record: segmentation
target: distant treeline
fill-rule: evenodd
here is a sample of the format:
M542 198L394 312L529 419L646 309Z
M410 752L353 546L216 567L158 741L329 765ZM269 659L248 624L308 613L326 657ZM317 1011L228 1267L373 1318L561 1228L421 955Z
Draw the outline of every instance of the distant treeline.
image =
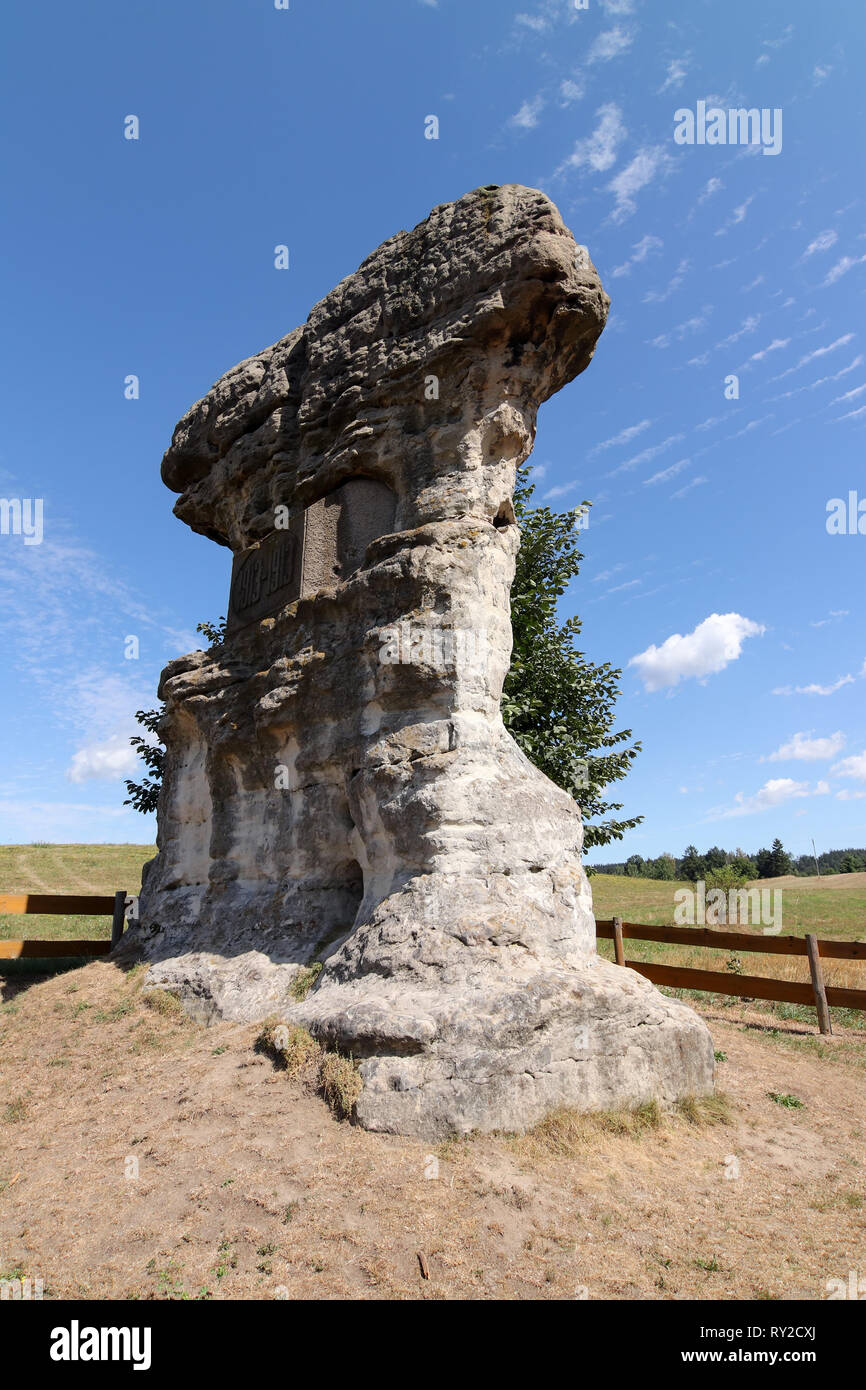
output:
M687 846L682 858L666 853L655 859L632 855L625 862L596 863L586 866L590 872L669 880L701 880L711 873L729 866L734 869L744 878L770 878L790 874L810 876L866 871L866 848L851 848L825 851L818 855L817 866L814 855L789 856L779 839L775 839L769 849L763 848L754 853L746 853L740 849L724 850L715 845L701 855L693 845Z

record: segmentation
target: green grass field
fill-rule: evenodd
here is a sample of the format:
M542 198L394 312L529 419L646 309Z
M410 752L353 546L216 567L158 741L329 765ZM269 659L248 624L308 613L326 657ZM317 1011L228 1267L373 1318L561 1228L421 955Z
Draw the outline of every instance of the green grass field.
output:
M781 935L804 936L808 931L826 939L866 940L866 872L813 878L786 877L758 881L752 886L782 891ZM795 981L809 981L807 958L719 950L625 939L625 959L740 974L757 975ZM601 921L618 915L626 922L663 925L674 924L675 892L692 884L597 874L591 878L595 916ZM825 984L846 988L866 989L866 961L828 961L823 964ZM815 1011L802 1005L755 1001L754 1008L780 1018L814 1024ZM720 1007L734 1007L736 996L693 996L690 990L665 990L678 997L712 998ZM861 1012L831 1009L832 1019L860 1026ZM613 942L599 941L599 954L613 960ZM761 927L731 924L730 930L761 932Z
M866 939L866 872L853 874L839 874L821 878L802 878L791 876L755 882L755 887L782 890L782 934L803 936L806 932L843 939ZM657 925L673 924L676 890L693 886L684 882L669 882L602 874L598 873L590 879L596 918L608 919L618 914L626 921Z
M19 892L42 893L112 894L120 888L134 894L139 891L142 865L155 854L155 847L144 845L34 845L0 845L0 893ZM28 916L0 916L0 939L97 939L110 937L111 917Z

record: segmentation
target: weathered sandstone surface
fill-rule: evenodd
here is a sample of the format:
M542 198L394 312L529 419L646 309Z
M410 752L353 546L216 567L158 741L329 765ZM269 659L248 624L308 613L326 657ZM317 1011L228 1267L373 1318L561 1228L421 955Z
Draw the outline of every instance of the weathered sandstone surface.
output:
M598 1108L707 1092L713 1085L713 1050L707 1029L691 1010L597 956L589 882L581 865L582 823L575 801L530 764L502 726L499 704L511 648L509 592L519 540L511 503L516 468L532 450L538 406L588 366L609 306L594 267L543 193L508 185L475 190L386 242L313 308L305 325L224 375L178 424L162 467L180 519L234 552L227 635L222 645L172 661L161 678L166 766L159 812L159 856L146 868L138 920L119 950L151 961L147 983L173 989L197 1015L252 1020L277 1013L359 1060L364 1084L356 1114L366 1127L435 1138L455 1131L526 1128L556 1104ZM306 999L296 999L298 973L318 961L325 964Z

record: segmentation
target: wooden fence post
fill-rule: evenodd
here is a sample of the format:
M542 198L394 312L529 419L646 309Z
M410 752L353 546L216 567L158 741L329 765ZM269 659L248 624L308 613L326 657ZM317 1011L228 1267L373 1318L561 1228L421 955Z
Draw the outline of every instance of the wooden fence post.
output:
M116 890L114 897L114 903L112 927L111 942L112 948L118 944L124 931L125 917L126 890Z
M817 937L813 934L805 934L812 985L820 1030L822 1034L832 1035L832 1029L822 972Z
M622 921L621 917L615 916L613 919L613 924L615 955L617 965L621 966L625 965L622 925Z

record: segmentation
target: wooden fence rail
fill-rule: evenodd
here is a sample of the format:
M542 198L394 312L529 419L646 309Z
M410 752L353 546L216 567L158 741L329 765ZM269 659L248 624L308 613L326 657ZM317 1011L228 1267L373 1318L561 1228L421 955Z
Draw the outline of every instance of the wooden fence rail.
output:
M828 1006L866 1011L866 989L850 989L824 985L820 959L866 960L866 942L825 939L808 933L804 937L763 935L692 927L658 926L623 922L620 917L596 921L596 937L613 940L616 963L635 970L655 984L739 997L808 1005L816 1008L820 1030L824 1035L832 1032ZM811 978L809 983L624 959L623 940L628 938L672 944L780 955L804 956L808 958Z
M619 917L596 921L596 937L613 941L617 964L635 970L655 984L740 997L815 1006L822 1034L832 1032L828 1007L866 1010L866 990L824 986L820 959L866 960L866 942L825 939L808 933L805 937L764 935L692 927L656 926L624 922ZM127 891L118 889L113 896L22 894L0 894L0 915L112 915L111 940L0 940L0 973L4 962L26 962L31 970L42 965L47 970L76 961L108 954L124 932ZM810 983L628 960L624 956L624 939L770 954L808 957L810 969Z
M47 972L90 958L106 955L120 939L124 929L126 904L128 900L127 890L118 890L112 895L0 894L0 915L112 916L111 939L0 940L0 973L15 967L5 966L4 962L26 962L23 968L33 971L42 968Z

